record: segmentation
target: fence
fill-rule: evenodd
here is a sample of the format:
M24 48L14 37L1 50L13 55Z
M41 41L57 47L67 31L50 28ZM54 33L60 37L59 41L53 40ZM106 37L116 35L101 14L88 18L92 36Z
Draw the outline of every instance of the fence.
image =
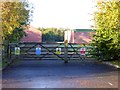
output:
M0 44L0 71L2 67L2 44Z
M92 53L92 49L94 49L90 46L88 46L87 45L86 50L84 55L81 55L80 50L84 47L79 44L72 43L64 44L63 42L53 43L44 43L28 42L30 43L26 42L28 43L10 43L9 46L9 59L13 60L14 59L25 59L23 60L28 59L28 60L32 59L41 60L45 60L49 59L49 60L53 59L51 60L55 59L64 60L65 64L66 62L67 64L68 60L82 60L86 59L91 58L94 56L94 53ZM15 54L15 48L19 48L20 50L21 51L17 54ZM40 51L37 55L37 51L35 50L40 49L39 51Z
M11 59L10 61L8 57L9 55L8 51L9 49L8 45L2 44L0 44L0 68L3 69L9 64L13 61Z

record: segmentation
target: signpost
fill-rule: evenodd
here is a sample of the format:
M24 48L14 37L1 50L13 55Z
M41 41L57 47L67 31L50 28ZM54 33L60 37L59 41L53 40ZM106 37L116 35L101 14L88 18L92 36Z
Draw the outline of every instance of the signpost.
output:
M61 48L56 48L56 54L60 55L61 53Z
M36 49L36 55L38 55L38 57L41 53L41 49L42 48L38 47Z
M20 47L15 47L15 55L20 55Z
M83 47L81 48L80 49L80 53L81 55L85 55L86 50L87 49Z

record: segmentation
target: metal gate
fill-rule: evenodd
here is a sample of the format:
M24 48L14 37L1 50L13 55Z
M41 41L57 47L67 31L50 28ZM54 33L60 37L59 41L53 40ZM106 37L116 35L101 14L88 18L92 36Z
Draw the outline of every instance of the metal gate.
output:
M50 43L43 43L29 42L25 42L23 43L10 43L9 46L9 57L12 61L13 60L18 58L24 60L22 59L26 60L25 59L31 60L29 59L40 60L45 60L49 59L49 60L53 59L51 60L55 59L64 60L65 64L66 63L70 60L84 60L85 58L89 58L91 54L90 55L89 51L85 51L88 53L85 55L81 55L80 52L81 45L80 44L70 43L65 44L64 42ZM17 55L15 52L15 48L18 48L19 49L19 53ZM37 55L37 51L35 50L40 49L38 54Z

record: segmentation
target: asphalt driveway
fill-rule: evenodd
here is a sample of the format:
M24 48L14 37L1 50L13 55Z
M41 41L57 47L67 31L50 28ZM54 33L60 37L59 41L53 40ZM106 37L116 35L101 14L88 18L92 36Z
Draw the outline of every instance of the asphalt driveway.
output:
M66 64L61 60L40 60L42 61L36 60L26 60L15 63L3 71L2 76L2 84L3 88L118 88L118 70L115 68L98 62L90 61L70 61L70 62Z

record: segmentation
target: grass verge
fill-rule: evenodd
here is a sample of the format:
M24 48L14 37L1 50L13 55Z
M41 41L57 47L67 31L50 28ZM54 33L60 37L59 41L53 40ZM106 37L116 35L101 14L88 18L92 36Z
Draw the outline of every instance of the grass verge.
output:
M114 65L116 65L120 67L120 61L116 60L112 61L110 61L108 62Z

